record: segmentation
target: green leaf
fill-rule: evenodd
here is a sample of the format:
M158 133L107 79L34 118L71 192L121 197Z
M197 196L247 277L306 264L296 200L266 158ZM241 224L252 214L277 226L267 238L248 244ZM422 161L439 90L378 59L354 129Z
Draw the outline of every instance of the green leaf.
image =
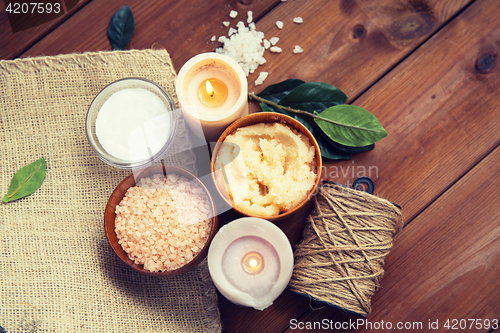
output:
M3 202L8 202L16 200L31 194L37 190L41 185L44 179L46 171L46 161L42 158L30 164L25 166L16 172L10 183L7 194L2 198Z
M331 140L325 135L322 135L322 130L311 119L307 119L307 117L284 111L277 108L264 103L260 103L263 112L272 112L281 113L289 116L299 121L312 133L316 140L320 149L322 156L329 159L336 160L343 159L347 160L351 159L351 154L350 154L338 149L331 144Z
M335 148L335 147L331 145L331 140L327 140L323 138L320 138L319 141L315 135L316 142L317 140L318 144L319 148L320 146L321 155L326 158L334 160L349 160L353 157L352 156L351 154Z
M260 93L256 95L260 97L275 103L277 103L281 100L287 95L294 89L299 86L305 83L304 81L297 79L292 78L267 87Z
M378 141L387 136L387 133L375 116L368 111L360 107L352 105L338 105L329 108L320 113L319 116L323 117L336 122L336 124L317 119L314 120L328 137L334 141L346 146L355 147L361 147L373 144Z
M320 82L310 82L299 85L295 88L282 99L280 100L278 104L295 109L311 112L318 110L323 110L333 106L343 104L348 100L348 96L338 88L328 84Z
M342 151L353 154L358 153L369 151L374 149L375 145L373 144L365 146L359 147L346 146L330 140L330 141L334 147Z
M113 50L125 50L127 45L132 37L135 27L134 18L131 10L129 6L125 5L115 12L110 21L108 26L107 33L108 39L110 43Z

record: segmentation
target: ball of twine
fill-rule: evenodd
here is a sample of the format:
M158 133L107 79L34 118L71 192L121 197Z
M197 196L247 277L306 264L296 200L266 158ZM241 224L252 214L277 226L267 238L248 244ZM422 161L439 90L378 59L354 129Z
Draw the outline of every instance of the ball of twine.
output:
M302 240L297 246L295 252L295 264L293 274L288 289L308 296L316 300L365 316L371 312L371 299L378 287L384 271L383 266L385 258L392 247L394 236L402 229L402 220L400 208L386 200L364 192L329 184L321 187L315 199L315 209L308 218Z

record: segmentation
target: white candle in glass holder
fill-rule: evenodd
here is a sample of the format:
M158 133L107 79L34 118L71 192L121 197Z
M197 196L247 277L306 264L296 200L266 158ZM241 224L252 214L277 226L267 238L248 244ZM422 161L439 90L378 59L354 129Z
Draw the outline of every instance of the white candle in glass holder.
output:
M229 223L222 227L215 236L210 246L208 254L208 265L210 274L215 285L222 295L234 303L262 310L270 306L273 302L284 290L288 284L293 270L293 252L290 244L285 234L275 225L267 220L251 217L244 217Z
M228 125L237 119L248 114L248 86L246 77L240 65L230 57L212 52L197 55L184 64L180 71L176 80L176 92L182 111L187 123L191 127L195 134L204 134L206 141L216 141ZM200 126L204 132L200 133Z

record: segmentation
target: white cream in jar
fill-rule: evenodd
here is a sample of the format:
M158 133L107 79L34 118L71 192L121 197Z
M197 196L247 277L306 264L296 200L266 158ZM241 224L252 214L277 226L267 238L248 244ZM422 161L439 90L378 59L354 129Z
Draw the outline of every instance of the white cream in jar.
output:
M118 159L133 162L142 161L151 158L162 149L171 135L172 126L168 114L169 110L161 98L149 90L142 88L127 88L113 93L102 105L97 116L95 124L96 135L100 144L107 153Z

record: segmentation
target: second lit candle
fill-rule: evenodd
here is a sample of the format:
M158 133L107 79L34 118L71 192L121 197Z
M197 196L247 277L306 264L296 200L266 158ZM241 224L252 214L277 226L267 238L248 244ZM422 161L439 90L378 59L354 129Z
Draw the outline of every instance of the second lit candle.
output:
M230 57L215 53L203 53L192 58L180 69L176 84L176 91L185 119L195 133L200 132L200 125L206 141L216 141L220 135L229 124L248 113L247 79L240 65Z

